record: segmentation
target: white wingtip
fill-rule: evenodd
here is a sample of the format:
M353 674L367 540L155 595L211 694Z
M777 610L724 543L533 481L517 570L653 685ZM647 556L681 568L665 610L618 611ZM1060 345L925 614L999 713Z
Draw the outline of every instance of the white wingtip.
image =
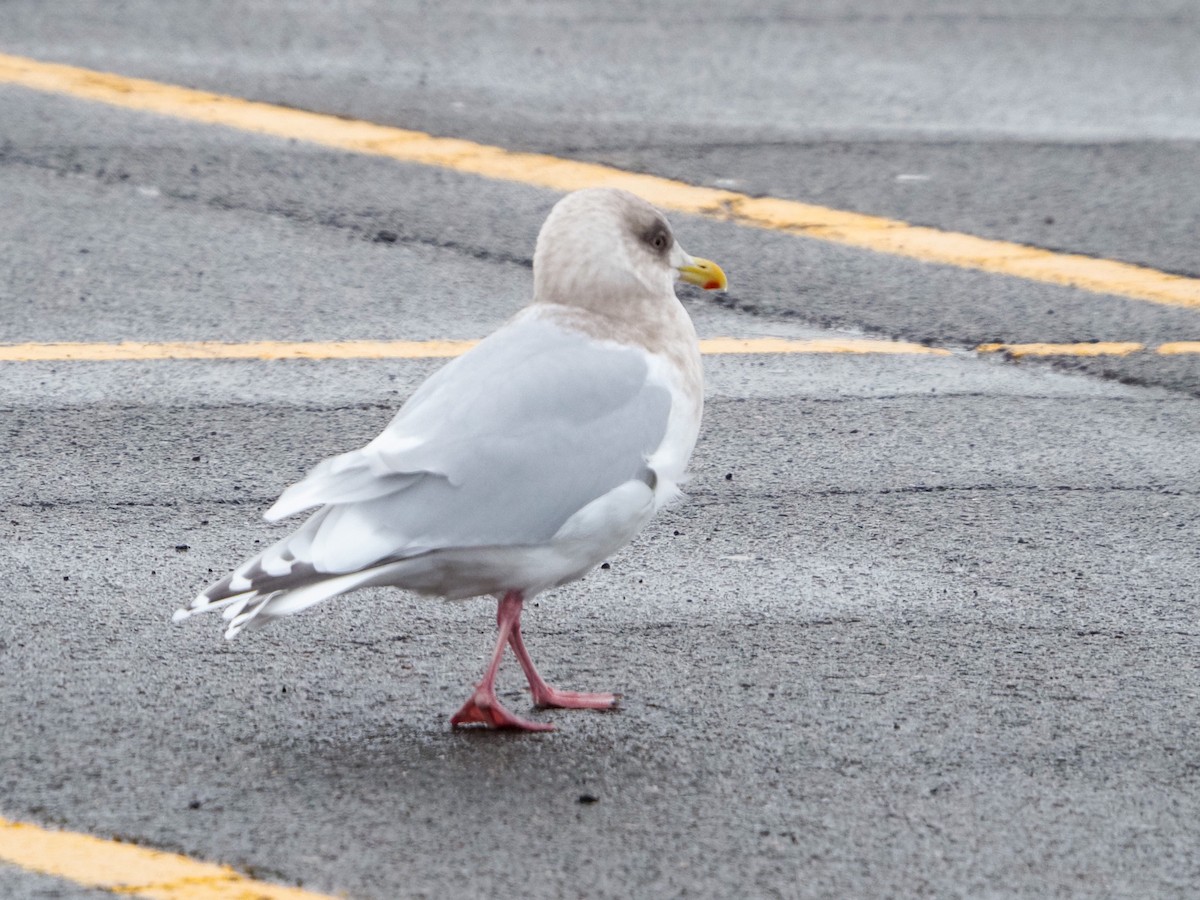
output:
M224 616L229 624L224 633L225 640L232 640L243 630L248 626L255 624L255 619L271 599L271 595L261 598L249 609L245 608L251 599L257 598L257 594L252 594L247 598L246 603L232 606L224 612ZM236 612L233 616L229 614Z
M271 507L264 512L263 517L267 522L275 522L295 514L313 506L319 505L321 501L311 496L314 490L312 475L307 479L287 487Z
M204 593L200 594L186 607L175 610L172 616L172 622L178 624L198 614L233 607L232 613L227 610L225 618L230 618L235 615L251 600L258 596L257 592L248 592L218 601L210 601Z

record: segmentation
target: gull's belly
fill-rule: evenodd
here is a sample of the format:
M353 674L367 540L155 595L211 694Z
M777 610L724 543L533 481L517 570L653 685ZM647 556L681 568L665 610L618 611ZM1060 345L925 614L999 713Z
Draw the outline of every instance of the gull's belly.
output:
M623 547L652 517L655 511L655 492L640 479L625 483L581 508L545 543L534 545L504 545L445 548L379 567L371 583L390 585L422 593L456 599L519 590L529 597L539 592L577 579Z

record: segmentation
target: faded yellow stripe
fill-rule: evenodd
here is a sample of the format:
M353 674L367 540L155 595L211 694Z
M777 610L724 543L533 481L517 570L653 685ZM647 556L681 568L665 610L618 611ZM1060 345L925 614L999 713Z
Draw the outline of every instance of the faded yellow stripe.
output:
M182 342L140 342L96 343L80 342L0 344L0 362L27 362L195 360L264 360L415 359L446 358L458 356L477 344L476 340L363 341L303 342L262 341L237 343L210 341ZM724 337L700 340L700 349L705 355L806 354L905 355L950 356L953 351L909 342L864 338L803 339ZM985 343L973 348L977 353L1003 353L1016 358L1031 356L1123 356L1143 351L1166 355L1200 354L1200 341L1178 341L1150 347L1138 342L1021 343Z
M950 355L950 351L907 342L872 339L824 339L794 340L773 338L740 339L734 338L713 338L699 341L701 352L710 355L735 354L778 354L801 353L834 354L898 354L943 356Z
M69 361L117 361L186 360L389 359L440 358L458 356L478 343L472 340L450 341L445 340L413 341L392 341L285 342L271 341L235 343L204 341L195 342L35 343L0 345L0 362ZM865 339L837 339L793 340L774 338L716 338L700 341L701 352L708 354L772 354L795 353L900 354L947 355L949 351L905 342Z
M122 895L160 900L333 900L329 896L300 889L272 884L245 877L228 866L195 861L187 857L74 832L47 830L34 825L0 819L0 860L29 871L56 877Z
M73 342L0 345L0 362L54 361L137 361L177 359L236 360L438 358L458 356L478 342L470 340L458 341L432 340L428 341L371 341L287 342L271 341L232 343L211 341L181 342L143 342L95 343Z
M566 191L597 185L629 189L663 208L854 246L872 251L1174 306L1200 308L1200 280L1112 260L1095 258L912 225L905 222L777 198L755 198L736 192L695 186L668 179L535 153L521 153L465 140L435 137L426 133L287 108L140 79L0 54L0 82L206 123L479 175L484 177Z
M1016 343L1012 344L1000 343L984 344L977 347L977 352L985 353L1002 352L1016 358L1028 356L1076 356L1083 357L1106 356L1123 356L1147 349L1144 344L1135 342L1085 342L1068 344L1058 343ZM1160 347L1157 352L1163 352Z
M1175 342L1165 343L1156 348L1158 353L1164 355L1171 355L1200 353L1200 341L1179 341Z

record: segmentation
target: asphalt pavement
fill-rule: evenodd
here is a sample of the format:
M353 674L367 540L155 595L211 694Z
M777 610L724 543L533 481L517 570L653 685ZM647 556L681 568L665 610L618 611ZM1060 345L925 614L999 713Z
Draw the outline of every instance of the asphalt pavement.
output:
M905 259L673 213L682 245L723 265L732 285L724 300L680 288L702 336L893 336L950 349L949 356L792 354L707 356L705 418L685 502L666 511L606 567L543 597L525 615L526 638L548 679L565 687L623 692L619 712L530 712L559 726L548 736L452 731L447 722L479 675L495 621L490 600L450 604L366 590L226 644L213 620L171 626L170 612L278 532L260 513L319 459L370 440L439 360L0 362L0 723L0 816L228 863L254 877L346 897L1192 897L1200 883L1200 563L1200 357L1151 355L1030 362L972 353L979 342L1200 340L1197 311ZM1002 15L980 5L863 2L806 6L519 4L233 4L219 16L196 4L5 3L0 51L860 212L1200 276L1200 7L1195 2L1016 4ZM557 193L6 86L0 88L0 342L459 339L485 336L529 297L533 240ZM0 863L0 897L91 897L105 893ZM501 696L523 716L529 699L510 665Z

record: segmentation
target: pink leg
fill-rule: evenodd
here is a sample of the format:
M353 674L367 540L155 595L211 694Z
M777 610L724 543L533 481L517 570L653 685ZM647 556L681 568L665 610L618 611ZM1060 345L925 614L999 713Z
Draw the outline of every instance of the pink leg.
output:
M519 619L524 599L519 591L510 591L500 602L497 617L499 633L491 660L483 678L472 695L451 719L451 724L455 726L476 723L492 728L502 728L529 731L549 731L554 729L553 724L535 722L517 717L502 706L496 696L494 682L506 645L519 626Z
M518 611L518 617L508 634L508 640L521 665L529 683L535 705L539 707L551 707L577 709L612 709L618 705L621 695L612 693L589 693L559 690L548 685L538 672L524 644L521 632Z

